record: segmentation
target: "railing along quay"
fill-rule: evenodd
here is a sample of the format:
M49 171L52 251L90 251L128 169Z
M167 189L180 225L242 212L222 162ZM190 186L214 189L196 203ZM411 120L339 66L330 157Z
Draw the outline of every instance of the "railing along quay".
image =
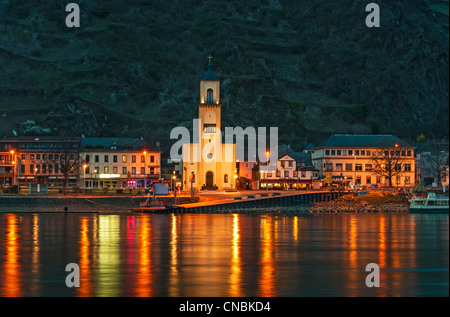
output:
M308 204L312 202L332 201L349 193L347 192L316 192L314 193L304 193L288 195L282 195L279 193L273 193L253 195L249 195L241 197L236 197L231 201L229 200L220 202L212 201L209 203L199 203L179 205L171 212L178 213L231 213L240 212L245 213L246 209L272 207L289 207ZM269 213L274 210L273 209L266 211Z

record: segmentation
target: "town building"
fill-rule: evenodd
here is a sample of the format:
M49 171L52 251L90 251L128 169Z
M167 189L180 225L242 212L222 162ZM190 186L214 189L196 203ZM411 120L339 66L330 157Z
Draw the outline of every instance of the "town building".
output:
M73 171L64 172L64 164L73 164L77 161L76 153L78 153L81 138L73 137L46 137L26 137L0 138L0 175L3 186L19 185L22 187L28 187L30 183L47 183L50 188L55 187L61 187L64 179L67 175L67 186L77 186L79 181L78 174Z
M0 187L4 188L7 187L12 186L14 178L13 172L14 170L14 165L13 163L14 159L14 155L7 150L9 149L5 149L0 147L0 183L1 183Z
M440 151L436 153L428 152L424 152L417 154L416 159L416 182L419 182L426 186L436 187L445 186L448 188L449 184L449 151Z
M264 189L268 187L270 189L301 189L312 188L315 181L318 180L318 170L312 165L311 154L307 152L296 152L291 149L290 146L283 146L283 145L278 148L278 162L258 163L258 172L255 180L255 188Z
M319 172L321 177L325 178L327 173L331 174L332 181L339 182L345 186L352 185L369 186L373 184L380 186L407 187L414 186L415 182L415 168L414 147L395 136L391 135L363 135L337 134L331 136L319 145L312 149L309 149L312 155L312 160L313 164Z
M81 187L88 188L148 188L152 182L160 178L161 168L161 151L152 147L141 138L88 137L81 138L80 154L83 164L80 170Z
M220 102L220 82L212 70L212 64L209 62L207 71L200 83L200 102L198 105L199 133L198 140L194 140L194 143L184 143L182 148L183 158L183 171L187 187L186 189L215 189L224 190L236 188L236 179L238 176L236 173L236 145L233 143L226 143L222 141L221 132L221 113L222 105Z

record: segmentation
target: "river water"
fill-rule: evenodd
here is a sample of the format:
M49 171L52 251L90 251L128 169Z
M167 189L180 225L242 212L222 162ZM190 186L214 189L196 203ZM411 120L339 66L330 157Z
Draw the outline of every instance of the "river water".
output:
M191 297L266 296L449 296L449 216L440 214L411 214L407 213L349 214L249 215L239 214L103 214L8 213L0 215L0 296L187 296ZM66 287L66 266L74 262L80 267L80 288ZM367 287L365 281L368 274L365 270L368 263L376 263L380 269L380 287Z

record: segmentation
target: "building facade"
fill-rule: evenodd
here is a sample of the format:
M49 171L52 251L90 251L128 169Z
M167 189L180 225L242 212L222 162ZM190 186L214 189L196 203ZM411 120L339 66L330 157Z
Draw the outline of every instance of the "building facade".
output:
M259 163L259 184L258 188L263 189L267 188L272 189L301 189L312 188L314 181L318 179L318 171L315 167L308 163L310 162L310 155L308 154L294 152L291 155L281 154L277 162L269 162L269 166L276 167L276 170L271 170L266 163Z
M80 169L81 187L88 188L147 188L151 182L160 178L161 168L161 152L151 147L141 139L131 138L122 138L86 137L81 139L81 146L80 155L84 165Z
M23 188L28 188L30 183L48 184L49 188L61 188L65 180L68 187L92 188L145 188L148 183L160 178L160 151L152 148L141 139L123 138L35 137L0 138L0 182L3 187L19 185Z
M449 155L448 151L441 151L437 153L424 152L417 154L416 159L416 182L421 182L425 186L430 186L435 187L446 186L448 189L449 183Z
M333 180L339 180L345 185L352 185L369 186L373 184L383 187L389 186L398 187L410 187L415 185L415 168L414 147L394 136L390 135L332 135L320 145L311 150L313 164L319 172L321 177L325 177L327 173L331 174Z
M31 183L47 183L50 188L55 187L61 187L66 173L63 172L64 168L64 164L73 164L77 159L76 154L79 150L80 142L81 138L73 137L17 137L13 138L4 138L0 139L0 177L2 177L2 183L5 186L18 185L22 187L27 187ZM67 186L78 186L79 178L77 172L70 171L67 176Z
M200 82L200 102L198 105L198 113L199 125L197 128L199 133L197 142L183 144L182 150L183 160L183 169L184 179L186 183L186 190L193 189L216 189L223 190L236 188L236 179L238 176L236 173L236 145L231 143L223 143L221 135L221 113L222 105L220 102L220 82L214 74L211 68L211 62L207 72Z

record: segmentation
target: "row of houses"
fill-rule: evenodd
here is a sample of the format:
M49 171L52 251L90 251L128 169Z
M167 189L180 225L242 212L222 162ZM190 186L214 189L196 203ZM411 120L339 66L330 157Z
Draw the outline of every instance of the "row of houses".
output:
M31 183L46 183L51 187L61 187L65 179L68 186L91 188L143 188L151 181L160 179L161 167L161 152L157 147L153 147L140 138L72 137L17 137L0 139L0 182L4 188L13 185L27 186Z
M278 160L273 162L245 161L236 160L235 178L235 188L248 189L291 189L320 188L329 185L346 187L353 186L402 187L412 187L418 182L425 181L425 185L436 184L436 177L428 166L432 163L439 166L439 183L448 186L448 151L442 155L428 152L414 153L417 148L392 135L365 135L335 134L316 146L310 144L301 152L296 152L288 146L278 146ZM66 177L67 185L86 188L148 188L153 181L167 180L173 185L187 190L189 182L183 172L183 165L172 162L168 159L162 159L159 145L152 146L141 138L79 137L16 137L0 139L0 184L4 187L15 185L28 186L29 183L47 183L51 187L61 187Z
M278 161L266 164L255 162L251 164L244 162L239 163L239 179L243 188L261 189L281 188L290 189L313 188L318 189L327 185L345 187L412 187L419 183L431 186L448 186L448 149L433 154L421 148L421 153L415 153L416 148L395 136L391 135L365 135L335 134L316 146L310 144L301 152L296 152L287 147L279 147L278 152ZM251 166L252 172L251 174L247 166Z

